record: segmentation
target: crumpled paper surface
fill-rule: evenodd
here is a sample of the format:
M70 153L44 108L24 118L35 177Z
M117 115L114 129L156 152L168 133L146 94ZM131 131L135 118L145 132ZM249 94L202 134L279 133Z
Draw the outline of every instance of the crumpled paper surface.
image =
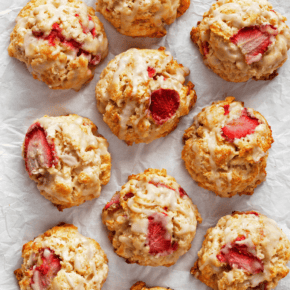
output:
M189 36L191 29L209 8L214 0L192 0L189 10L169 27L167 36L160 39L146 39L126 37L118 33L102 16L98 15L104 24L109 41L109 55L96 70L95 76L91 83L78 92L50 90L45 84L33 79L23 63L8 56L9 36L15 24L15 19L21 8L26 4L26 0L2 0L0 6L0 113L0 189L1 195L0 228L0 289L6 290L19 289L13 271L21 266L22 260L21 255L22 245L60 222L74 223L82 234L98 241L109 258L109 276L102 289L107 290L112 289L127 290L138 280L144 281L147 285L168 287L178 290L192 289L197 290L210 289L192 276L189 272L195 261L207 229L215 225L219 218L236 210L256 210L275 220L290 239L290 113L290 59L279 70L279 76L271 81L249 81L245 83L228 83L216 75L203 64L201 56ZM114 56L132 47L145 48L157 48L164 45L179 62L190 68L191 73L188 79L194 83L198 98L196 105L190 113L182 119L177 128L168 136L147 144L134 145L130 147L113 135L97 110L94 89L101 72ZM134 264L130 265L115 254L107 236L107 232L101 221L101 210L116 191L126 182L129 175L139 173L149 168L165 168L187 192L197 206L203 218L203 223L198 227L196 236L192 243L192 248L172 267L144 267ZM257 188L252 196L238 196L228 199L217 197L212 193L197 186L188 173L181 158L183 132L192 124L193 117L205 106L228 95L233 95L238 100L245 102L245 106L253 108L263 114L271 126L275 142L270 150L267 169L267 180ZM106 137L110 144L109 148L112 158L111 181L103 188L100 198L87 202L80 206L59 212L50 202L40 195L35 183L28 177L21 155L21 145L28 127L38 118L46 114L55 115L73 113L90 118L98 127L100 133ZM290 20L290 1L272 0L273 7ZM276 290L290 290L290 275L281 280ZM94 7L94 0L84 0L89 5Z

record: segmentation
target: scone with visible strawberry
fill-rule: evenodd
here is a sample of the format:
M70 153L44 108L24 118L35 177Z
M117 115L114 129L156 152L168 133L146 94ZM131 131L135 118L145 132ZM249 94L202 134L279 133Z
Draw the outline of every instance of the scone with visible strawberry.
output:
M202 187L209 190L222 197L231 197L237 194L241 195L244 194L250 195L254 193L254 189L266 178L266 169L268 155L268 151L274 141L272 137L272 131L265 118L258 112L250 108L245 108L243 102L235 101L235 97L228 97L223 101L215 102L210 106L203 109L194 119L192 126L186 130L183 137L185 144L182 153L182 158L188 171L193 179Z
M108 41L102 24L96 15L93 8L89 7L80 0L31 0L20 12L16 20L17 23L11 35L11 42L8 49L9 55L16 58L25 63L29 71L35 79L45 82L52 89L73 89L78 91L82 85L91 81L94 76L94 71L99 62L107 56L108 52Z
M129 145L142 142L148 143L158 138L166 136L177 127L180 118L189 113L189 111L194 105L196 101L196 94L194 90L194 85L190 82L184 85L186 76L189 75L189 69L179 64L173 58L169 52L165 51L165 47L161 47L157 50L151 49L130 49L114 58L103 71L97 84L96 89L97 108L103 114L103 118L113 132L119 139L123 140Z
M267 290L274 289L277 285L280 279L284 278L289 273L289 268L286 266L290 259L290 243L287 237L273 220L255 211L249 211L247 212L233 212L233 214L225 216L220 219L215 227L208 229L201 249L198 253L198 259L191 270L191 274L211 288L215 290L247 290L254 289Z
M86 201L100 196L101 186L107 184L110 178L111 158L108 149L108 143L106 139L97 132L97 127L88 119L73 114L67 116L53 117L45 116L35 121L29 128L22 146L22 154L25 161L26 170L30 178L36 182L41 194L55 205L60 210L74 206L78 206Z
M63 290L68 289L81 289L100 290L108 275L108 261L106 255L99 245L95 240L85 237L78 232L77 228L73 225L63 223L54 227L23 246L22 252L23 262L22 267L14 272L18 281L21 290L46 290L59 289Z
M159 286L148 288L144 282L140 281L137 282L133 285L132 286L130 289L131 290L171 290L170 288L158 287Z
M128 181L119 192L117 192L104 208L102 214L102 219L109 231L109 238L117 254L126 259L126 263L136 263L143 266L164 266L168 267L176 263L179 257L184 254L190 249L192 241L196 232L197 222L201 223L202 219L196 207L186 193L180 186L173 177L167 175L165 169L160 170L154 169L147 169L143 173L129 176Z
M274 9L270 3L266 0L217 0L211 7L209 11L204 14L202 22L198 22L197 27L193 27L191 34L192 41L197 44L203 57L204 63L218 75L227 81L236 82L244 82L252 78L256 80L270 80L277 75L277 69L282 66L287 59L287 51L290 47L290 31L285 22L287 19Z
M165 36L167 32L165 26L173 23L177 18L184 14L189 7L190 3L190 0L148 0L144 1L138 0L139 1L125 0L97 0L96 5L96 10L102 14L119 32L125 35L135 37L161 37Z

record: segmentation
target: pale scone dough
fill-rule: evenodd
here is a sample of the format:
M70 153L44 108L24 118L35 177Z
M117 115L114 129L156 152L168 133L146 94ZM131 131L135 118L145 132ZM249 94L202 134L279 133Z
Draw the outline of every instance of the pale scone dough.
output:
M255 211L249 211L247 212L233 212L233 214L225 216L220 219L215 227L208 229L200 251L198 253L198 259L191 270L191 274L204 283L215 290L236 290L265 289L270 290L276 287L280 279L284 278L288 274L289 269L286 265L290 259L290 243L287 237L278 226L275 221Z
M77 115L72 114L67 116L52 117L46 116L36 120L29 128L22 146L22 154L25 161L26 169L30 178L36 182L41 194L55 205L60 210L74 206L78 206L86 201L100 196L101 186L107 184L110 178L111 161L111 157L108 151L108 142L104 137L97 133L97 128L88 118L84 118Z
M10 56L16 58L25 63L29 71L35 79L45 82L52 89L73 89L78 91L82 85L91 81L94 76L94 71L98 63L108 55L108 41L102 24L96 15L93 8L89 7L80 0L31 0L20 12L16 20L17 23L10 37L11 41L8 50Z
M203 20L198 22L198 26L193 28L191 32L191 38L198 46L203 57L204 63L218 75L224 79L231 82L244 82L252 78L256 80L269 80L273 78L277 75L277 69L282 66L287 59L287 51L290 47L290 31L285 22L286 18L276 11L267 0L218 0L213 4L208 12L204 13ZM235 43L235 38L238 34L241 36L238 44ZM257 51L257 47L264 47L261 52ZM250 57L246 52L250 52L254 54ZM249 34L249 30L254 30Z
M189 69L177 63L166 49L162 47L157 50L153 49L130 49L114 58L103 71L97 84L96 89L97 108L103 114L103 118L113 132L119 139L123 140L129 145L142 142L148 143L156 139L167 135L176 128L181 117L189 113L189 111L194 105L196 101L196 94L194 90L194 86L190 81L184 86L185 78L189 73Z
M109 238L117 254L126 259L126 263L135 263L145 266L164 266L168 267L176 263L179 257L184 254L190 249L192 241L196 232L197 222L201 223L202 219L196 207L186 193L175 180L173 177L167 175L165 169L160 170L154 169L147 169L141 174L129 176L128 181L119 192L118 191L103 209L102 218L103 222L109 230Z
M23 262L22 266L14 272L18 281L21 290L50 290L55 289L68 290L72 289L93 290L100 290L108 275L108 260L104 252L96 241L80 234L74 225L62 223L45 232L23 246L22 252Z
M182 152L182 158L188 171L193 179L197 182L199 186L212 191L222 197L229 197L239 194L245 194L250 195L254 193L254 189L266 178L266 169L269 148L273 142L272 133L271 129L266 120L261 114L250 108L244 108L243 102L235 101L235 97L228 97L223 101L215 102L211 105L203 109L194 119L192 126L185 131L184 137L185 145Z
M102 14L119 32L125 35L135 37L163 37L166 33L165 25L171 24L189 8L190 0L138 0L134 1L130 0L97 0L96 6L96 10Z

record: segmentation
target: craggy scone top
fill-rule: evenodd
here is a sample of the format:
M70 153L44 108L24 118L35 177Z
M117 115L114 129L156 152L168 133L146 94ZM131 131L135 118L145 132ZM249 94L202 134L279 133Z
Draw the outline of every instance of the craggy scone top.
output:
M228 97L223 101L215 102L211 105L203 109L194 119L192 126L185 131L184 137L185 145L182 152L182 158L185 162L186 167L193 179L198 182L198 185L213 192L222 197L230 197L237 194L253 194L255 187L265 180L266 174L265 168L268 155L268 151L273 141L271 129L266 120L261 114L250 108L245 108L243 102L235 101L235 97Z
M277 75L276 71L287 59L287 51L290 47L290 31L285 22L286 18L276 11L267 0L219 0L211 6L209 11L205 13L201 22L199 22L197 27L192 29L191 34L192 39L199 47L200 52L203 56L204 63L223 79L233 82L244 82L251 78L258 80L262 79L266 80L271 79Z
M26 170L29 174L29 177L36 182L41 194L48 199L61 210L68 207L77 206L88 200L99 197L101 189L101 185L107 184L110 178L111 160L106 139L97 133L97 128L89 119L81 117L77 115L70 115L66 116L54 117L45 116L37 120L29 128L22 146L22 152L25 162Z
M113 59L103 71L97 84L96 91L97 106L99 110L103 115L104 121L108 124L112 131L119 139L123 140L129 145L142 142L148 143L160 137L165 136L175 129L181 116L188 114L190 110L196 101L196 95L193 89L194 85L190 82L184 86L185 78L189 73L189 69L177 63L169 52L165 51L165 48L162 47L157 50L151 49L132 49L120 54Z
M20 290L76 289L91 290L100 290L108 275L108 261L106 255L99 245L95 240L85 237L78 232L77 227L69 224L61 224L47 231L33 240L25 244L22 251L23 262L22 267L14 272L19 282Z
M171 290L170 288L158 287L159 286L148 288L144 282L140 281L139 281L137 282L133 285L131 286L130 290Z
M202 221L197 208L173 177L167 176L166 170L149 169L140 174L130 176L128 181L122 188L120 192L117 192L103 210L102 217L103 222L107 227L110 232L109 237L117 254L126 259L126 263L137 263L144 266L170 266L174 264L180 256L184 254L190 249L192 241L196 232L197 223Z
M174 22L176 18L182 15L189 8L190 0L138 0L134 1L130 0L97 0L96 6L96 10L104 15L105 18L121 33L128 36L137 37L163 37L167 33L164 25L168 25Z
M259 213L254 211L246 212L235 212L231 215L224 216L218 222L216 226L208 230L201 249L198 253L198 259L191 271L192 274L208 286L216 290L227 289L237 290L260 289L274 289L277 285L279 280L283 278L288 274L289 270L286 265L290 259L290 242L286 236L274 221Z
M25 63L35 79L43 81L52 89L70 89L79 90L84 83L88 82L93 78L96 65L108 54L108 41L102 24L96 16L93 8L89 7L81 1L77 0L32 0L21 10L16 20L17 23L11 35L11 42L8 49L9 55L14 57Z

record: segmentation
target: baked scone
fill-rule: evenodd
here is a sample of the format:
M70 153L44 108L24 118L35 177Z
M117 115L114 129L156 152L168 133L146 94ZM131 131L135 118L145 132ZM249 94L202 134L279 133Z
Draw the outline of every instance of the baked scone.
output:
M131 290L171 290L170 288L158 287L159 286L155 287L147 288L147 287L145 283L141 281L139 281L135 283L130 289Z
M179 17L184 14L189 7L190 4L190 0L140 0L136 1L128 0L97 0L96 5L96 10L102 14L119 32L125 35L135 37L162 37L166 35L166 31L165 26L173 23L177 17Z
M108 149L108 143L106 139L97 132L97 128L88 118L84 118L74 114L66 116L53 117L45 116L36 120L29 128L26 134L24 142L22 146L22 154L25 161L26 170L30 178L36 182L41 194L55 205L60 210L74 206L78 206L86 201L100 196L101 186L107 184L110 178L111 158Z
M108 55L108 41L102 24L96 15L93 8L89 7L80 0L31 0L20 12L16 20L17 23L10 37L11 41L8 50L10 56L16 58L25 63L28 69L35 79L45 82L52 89L73 89L78 91L82 85L91 81L94 76L94 71L98 63Z
M243 194L250 195L254 193L254 189L266 178L266 169L268 155L268 151L274 141L272 137L272 131L265 118L258 112L250 108L244 108L244 103L236 101L234 97L228 97L223 101L215 102L211 105L203 109L194 119L192 126L186 130L183 137L185 144L182 153L182 158L189 173L199 186L212 191L217 195L224 197L231 197L237 194L241 195Z
M154 169L147 169L143 173L129 176L127 184L123 185L121 191L116 193L103 209L102 216L102 221L109 231L109 238L117 254L126 259L126 263L135 263L145 266L164 266L168 267L176 263L179 257L184 254L190 249L192 241L196 232L197 222L201 223L202 219L197 208L173 177L167 175L165 169L160 170Z
M197 44L203 57L204 63L218 75L227 81L234 82L244 82L252 78L256 80L271 80L278 74L277 69L282 66L287 59L287 51L290 47L290 31L285 22L287 19L278 12L274 10L271 4L266 0L217 0L211 7L209 11L204 14L202 22L198 22L197 27L193 27L191 34L192 41Z
M47 231L33 240L24 245L22 251L23 263L20 269L15 270L15 274L21 290L46 290L59 289L63 290L74 289L100 290L108 275L108 261L106 255L97 242L80 234L75 226L70 224L60 224Z
M189 82L184 87L185 78L189 73L189 69L179 64L173 58L169 52L165 51L165 47L161 47L157 50L151 49L130 49L114 58L103 71L97 84L96 89L97 108L103 115L103 119L109 126L112 131L119 139L123 140L129 145L142 142L148 143L158 138L166 136L177 127L180 117L189 113L189 111L194 105L196 101L196 96L193 83Z
M215 227L208 229L200 251L198 253L198 259L191 270L191 274L208 286L216 290L246 290L253 289L268 290L273 289L277 286L278 282L288 274L289 270L286 265L290 259L290 242L286 236L273 220L255 211L250 211L246 212L233 212L233 214L225 216L220 219Z

